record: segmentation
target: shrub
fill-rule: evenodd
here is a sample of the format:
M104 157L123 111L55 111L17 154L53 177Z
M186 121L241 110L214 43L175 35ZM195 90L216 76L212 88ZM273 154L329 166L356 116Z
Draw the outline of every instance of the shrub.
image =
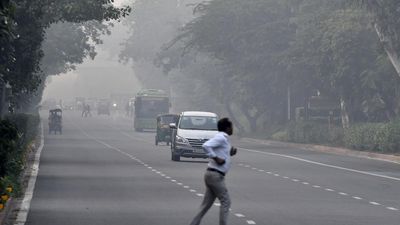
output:
M281 141L288 141L288 135L287 131L279 131L275 133L270 137L274 140Z
M289 125L287 129L287 133L288 141L302 143L328 144L332 144L337 145L342 142L343 132L340 127L333 126L329 127L328 124L321 123L310 121L296 121L298 122L293 122Z
M0 139L0 193L4 192L4 186L12 186L17 194L19 192L20 182L19 184L20 177L25 165L27 150L28 145L34 140L37 134L39 122L40 120L38 115L28 114L19 114L7 116L5 120L0 120L0 132L2 135Z

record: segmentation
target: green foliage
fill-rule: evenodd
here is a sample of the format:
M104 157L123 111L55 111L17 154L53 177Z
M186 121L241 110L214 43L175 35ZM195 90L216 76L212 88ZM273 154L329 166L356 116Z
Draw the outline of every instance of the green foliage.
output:
M275 133L270 137L274 140L286 142L289 141L288 135L287 131L279 131Z
M95 20L100 22L105 21L115 20L127 15L130 11L129 7L121 8L117 8L112 5L113 0L53 0L49 1L37 0L14 0L12 6L8 1L2 2L0 10L0 22L8 21L8 24L12 24L6 29L0 28L0 32L10 34L5 36L1 35L0 42L2 47L1 52L6 54L0 56L0 78L11 85L13 93L13 103L16 105L21 102L27 103L29 99L41 93L45 79L48 74L44 74L40 67L40 63L43 56L42 43L44 39L45 29L52 24L59 22L69 22L80 23ZM89 23L84 27L85 35L81 39L86 45L89 37L96 43L98 43L98 28L104 29L100 26L94 26ZM64 62L66 64L80 62L82 58L78 59L72 56L69 60L67 56L59 58L54 58L59 60L51 70L44 72L63 71L69 65L59 65ZM84 56L89 55L94 56L93 49L86 47L80 49Z
M386 153L398 153L400 148L400 120L395 120L388 123L372 123L360 124L354 125L347 130L346 129L344 141L345 146L355 149L359 150L372 151L376 151Z
M0 133L3 135L0 139L0 186L6 187L11 186L15 189L14 193L18 194L20 189L20 177L22 172L26 165L26 161L28 145L36 138L38 131L39 119L39 115L21 114L15 114L17 115L12 115L6 119L0 121ZM0 189L1 194L5 189Z
M335 145L340 145L342 141L343 135L343 131L341 127L337 127L333 126L330 127L326 124L316 122L308 121L299 121L297 122L293 122L288 125L287 131L288 141L300 143L326 144Z

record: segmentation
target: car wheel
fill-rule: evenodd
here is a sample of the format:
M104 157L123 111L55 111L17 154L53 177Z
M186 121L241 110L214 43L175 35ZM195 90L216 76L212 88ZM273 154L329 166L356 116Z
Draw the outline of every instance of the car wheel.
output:
M158 140L156 136L155 138L155 144L157 147L158 144Z

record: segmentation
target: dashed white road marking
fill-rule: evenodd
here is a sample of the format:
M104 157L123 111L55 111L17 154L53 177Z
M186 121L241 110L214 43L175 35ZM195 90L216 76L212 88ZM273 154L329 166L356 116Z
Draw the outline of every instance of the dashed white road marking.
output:
M322 187L318 185L314 185L312 187L316 188L320 188Z
M257 170L260 172L264 172L265 171L261 169Z
M400 178L396 177L393 177L385 175L379 174L363 171L347 168L328 164L318 162L301 158L283 154L274 153L262 151L255 150L251 149L241 148L239 149L250 152L263 154L287 158L307 163L326 167L352 172L367 175L372 176L389 179L392 180L400 181Z
M243 214L237 213L236 212L235 216L241 218L245 217Z
M339 194L344 196L348 196L348 194L343 192L339 192Z
M79 127L80 130L88 137L105 146L116 151L117 151L122 154L128 156L132 159L136 161L142 165L149 168L150 170L151 168L153 172L155 172L168 179L171 179L171 183L172 182L176 183L179 185L184 185L181 183L177 183L178 182L177 181L172 179L168 176L159 171L154 169L147 164L138 159L131 155L127 153L102 141L91 136L81 128ZM198 196L200 197L204 196L204 194L198 193L195 192L197 192L196 190L192 189L190 189L190 192L194 193ZM249 224L257 224L252 220L247 220L246 222ZM136 139L129 135L124 133L125 132L120 132L127 136L133 139ZM214 203L215 206L219 206L222 204L218 203ZM188 186L183 186L183 187L188 189L190 187ZM229 211L232 211L231 207L230 209L229 207ZM17 224L20 225L24 225L24 223L22 224ZM248 164L246 167L250 167Z
M334 190L329 188L326 188L325 190L330 192L334 192Z
M358 200L362 200L362 198L357 196L353 196L352 198Z
M302 184L306 185L310 185L309 184L308 182L302 182Z
M297 179L292 179L292 181L296 182L300 181Z
M399 209L392 207L385 207L388 209L394 211L398 211Z
M176 184L182 186L183 184L182 183L178 183Z
M372 202L368 202L372 205L375 205L378 206L382 204L376 202L370 201Z
M286 176L282 177L285 179L289 179L290 178Z

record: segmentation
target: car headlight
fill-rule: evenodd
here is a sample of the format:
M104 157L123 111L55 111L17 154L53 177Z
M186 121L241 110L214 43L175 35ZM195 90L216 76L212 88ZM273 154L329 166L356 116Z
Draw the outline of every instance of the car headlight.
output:
M188 140L180 136L176 135L176 142L180 144L182 144L189 145L189 144Z

